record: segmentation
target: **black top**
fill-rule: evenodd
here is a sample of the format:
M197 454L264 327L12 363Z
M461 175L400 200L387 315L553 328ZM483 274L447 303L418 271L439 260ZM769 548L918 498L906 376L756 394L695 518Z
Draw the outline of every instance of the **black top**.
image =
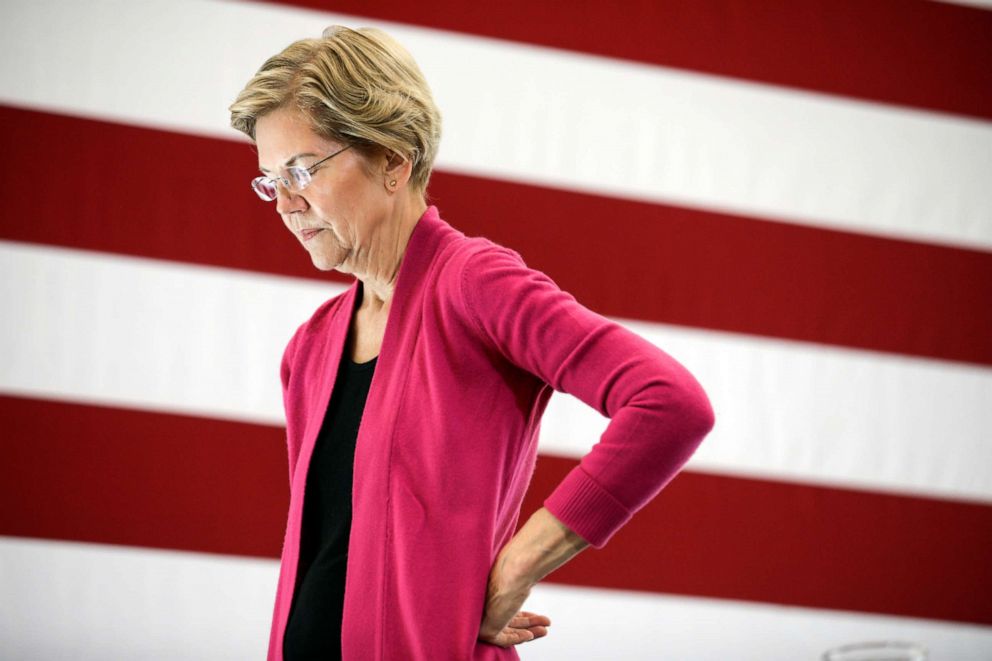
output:
M332 396L311 458L305 491L299 562L293 601L284 639L284 661L341 659L341 632L348 544L351 523L353 470L356 438L377 359L359 364L352 361L347 347L341 360Z

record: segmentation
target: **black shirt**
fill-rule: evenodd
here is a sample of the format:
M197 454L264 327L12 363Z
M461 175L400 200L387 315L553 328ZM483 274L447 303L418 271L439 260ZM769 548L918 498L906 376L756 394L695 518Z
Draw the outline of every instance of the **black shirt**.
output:
M284 637L284 661L341 659L341 630L349 534L351 525L353 469L356 438L377 359L359 364L352 361L347 347L341 360L332 396L311 458L305 491L299 562L293 601Z

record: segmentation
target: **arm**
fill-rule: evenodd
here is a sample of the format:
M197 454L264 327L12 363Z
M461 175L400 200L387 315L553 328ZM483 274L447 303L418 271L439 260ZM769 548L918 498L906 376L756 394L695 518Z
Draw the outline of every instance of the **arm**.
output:
M531 516L526 523L500 552L490 572L484 620L480 629L480 640L503 646L525 642L546 635L550 618L519 610L535 585L548 574L565 563L590 544L563 524L543 506Z
M543 273L528 268L516 252L492 244L468 258L463 273L462 290L467 314L474 319L480 336L509 361L541 378L557 391L570 393L612 420L600 440L545 501L543 506L502 550L490 578L497 592L515 591L519 605L531 586L585 547L577 540L599 548L675 476L714 424L713 411L702 387L678 361L637 335L581 305Z

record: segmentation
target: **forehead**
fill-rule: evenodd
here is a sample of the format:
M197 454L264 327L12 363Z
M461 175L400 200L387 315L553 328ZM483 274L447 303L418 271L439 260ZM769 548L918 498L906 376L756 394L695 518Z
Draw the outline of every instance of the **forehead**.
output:
M316 133L306 118L296 108L281 108L257 118L255 129L255 140L260 168L270 170L277 169L295 156L306 153L318 154L329 149L331 143Z

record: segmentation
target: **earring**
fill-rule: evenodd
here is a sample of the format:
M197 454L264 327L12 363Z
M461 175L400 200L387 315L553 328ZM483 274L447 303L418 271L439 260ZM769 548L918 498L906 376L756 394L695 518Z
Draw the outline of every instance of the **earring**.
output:
M395 187L397 183L397 181L396 180L392 180L388 183L391 187Z

